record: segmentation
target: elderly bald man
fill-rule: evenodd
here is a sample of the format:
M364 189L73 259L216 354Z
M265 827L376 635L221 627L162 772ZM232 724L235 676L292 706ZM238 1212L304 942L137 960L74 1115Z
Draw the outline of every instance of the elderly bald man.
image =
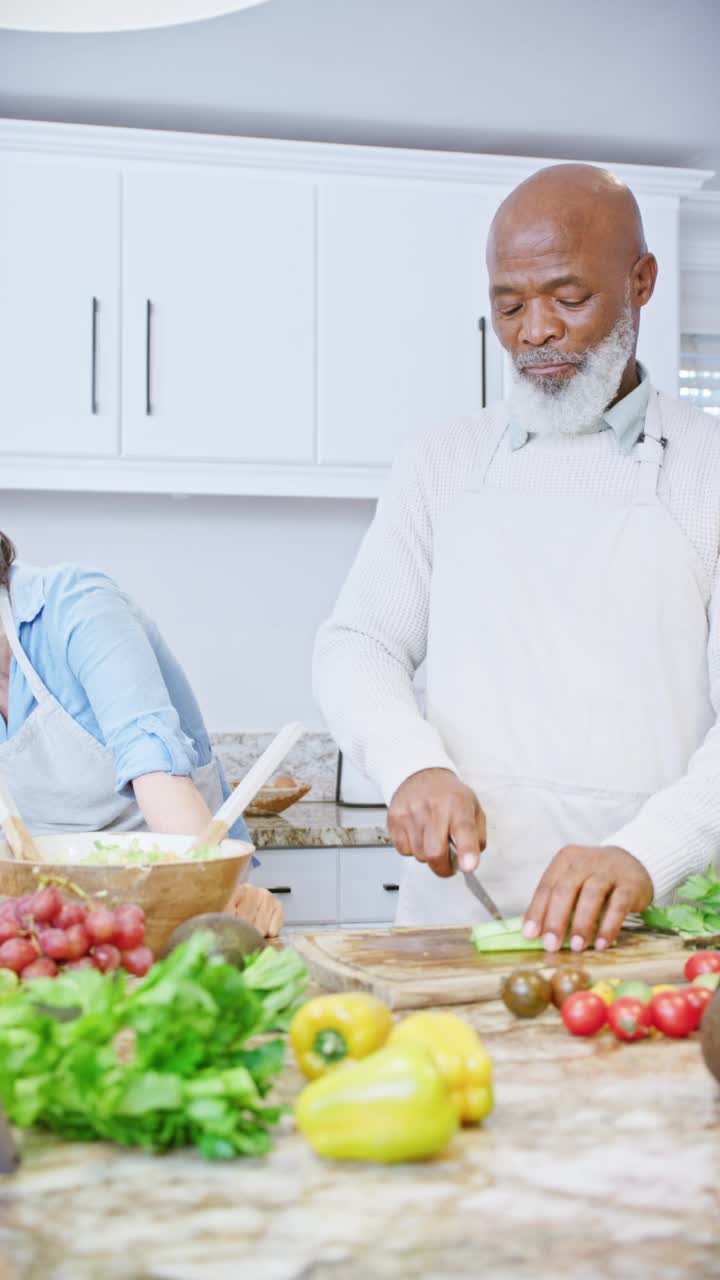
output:
M402 453L332 616L319 632L315 658L316 693L341 747L384 789L393 843L405 859L397 923L466 923L483 915L448 864L448 837L454 837L463 867L475 869L506 914L525 912L525 932L557 950L571 923L572 948L608 947L629 912L643 909L720 852L720 593L717 588L720 541L720 432L710 417L656 391L635 356L641 311L651 300L657 272L633 194L610 173L590 166L562 165L544 169L517 188L496 212L487 247L493 326L512 361L513 387L509 400L419 439ZM423 719L413 696L412 673L427 656L427 707Z

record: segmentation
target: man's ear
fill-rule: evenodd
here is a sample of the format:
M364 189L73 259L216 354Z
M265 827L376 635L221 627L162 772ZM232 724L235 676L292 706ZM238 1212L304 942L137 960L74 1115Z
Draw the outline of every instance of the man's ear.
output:
M653 294L658 273L658 262L652 253L645 253L636 261L631 274L631 304L636 308L642 307L648 303Z

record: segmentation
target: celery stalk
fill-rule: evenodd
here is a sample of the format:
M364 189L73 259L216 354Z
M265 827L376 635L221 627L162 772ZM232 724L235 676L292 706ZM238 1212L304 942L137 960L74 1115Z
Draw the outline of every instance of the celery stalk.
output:
M543 938L527 939L522 933L522 917L518 916L501 921L492 921L475 926L472 931L472 940L476 949L481 952L543 951ZM564 947L568 947L570 942L566 939Z

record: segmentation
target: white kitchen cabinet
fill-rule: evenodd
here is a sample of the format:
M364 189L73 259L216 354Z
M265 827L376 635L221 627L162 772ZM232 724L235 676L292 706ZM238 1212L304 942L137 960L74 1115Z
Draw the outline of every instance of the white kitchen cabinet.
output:
M490 220L503 194L545 163L524 158L335 145L0 120L0 486L9 490L375 498L385 489L388 466L405 440L501 396L503 359L488 319L484 246ZM678 208L711 176L703 171L617 164L614 171L636 191L661 268L656 297L642 316L640 351L658 387L676 390L678 334Z
M141 457L307 463L314 459L314 316L315 310L314 185L308 182L229 174L158 171L127 175L124 196L123 381L122 453L127 457Z
M340 849L340 883L339 916L341 924L352 923L392 923L395 917L399 888L399 880L402 870L402 859L393 847L365 848L352 847Z
M288 927L304 926L343 927L355 924L391 924L395 916L402 862L394 847L356 847L336 848L258 850L261 865L252 870L251 883L271 890L282 904Z
M504 192L424 183L345 183L328 184L320 190L318 213L318 434L320 463L388 466L406 440L459 415L473 414L499 394L502 362L499 346L490 326L485 244L491 219Z
M338 861L336 848L322 849L274 850L259 850L258 855L261 865L253 869L251 876L252 883L271 890L282 904L287 924L334 924L338 918Z
M6 155L0 157L0 348L3 357L0 381L0 450L7 455L114 455L118 447L118 361L120 178L117 172L83 163L48 161Z

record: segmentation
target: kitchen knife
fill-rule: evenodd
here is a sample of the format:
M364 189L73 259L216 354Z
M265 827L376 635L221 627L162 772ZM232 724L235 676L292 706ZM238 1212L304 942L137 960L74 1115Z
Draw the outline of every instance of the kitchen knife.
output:
M501 923L505 923L504 917L492 898L484 888L474 873L466 872L459 866L457 850L453 840L450 836L448 843L450 865L454 873L459 873L463 876L467 889L481 904L495 920Z

